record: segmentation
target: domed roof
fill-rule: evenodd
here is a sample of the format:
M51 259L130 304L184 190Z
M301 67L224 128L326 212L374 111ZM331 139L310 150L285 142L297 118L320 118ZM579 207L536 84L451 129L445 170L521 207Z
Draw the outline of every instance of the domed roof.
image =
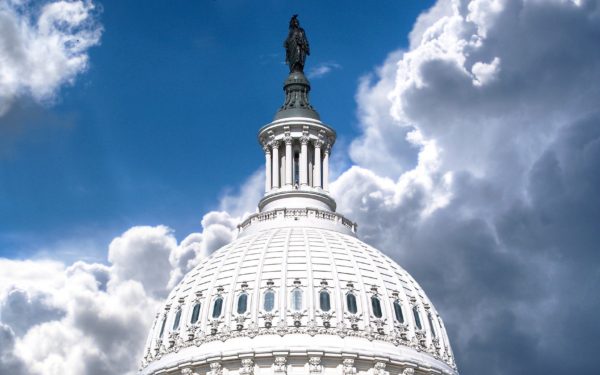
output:
M338 366L344 366L343 359L378 358L390 368L397 365L399 370L408 368L436 373L455 374L455 367L446 331L437 311L415 280L400 266L381 252L361 241L349 231L338 231L331 227L324 229L301 220L290 220L286 224L246 233L206 258L188 274L170 294L162 311L157 316L147 342L142 373L163 373L188 366L207 365L228 359L258 358L300 355L309 356L314 352L320 356L340 358Z

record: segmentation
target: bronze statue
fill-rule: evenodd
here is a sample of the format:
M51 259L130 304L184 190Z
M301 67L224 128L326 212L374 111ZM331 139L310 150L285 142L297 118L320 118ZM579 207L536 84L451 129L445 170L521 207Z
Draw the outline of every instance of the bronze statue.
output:
M303 28L301 28L298 20L297 15L293 15L289 23L289 33L287 38L284 43L284 47L286 50L286 64L288 64L290 69L290 73L295 72L302 72L305 64L306 56L310 55L309 44Z

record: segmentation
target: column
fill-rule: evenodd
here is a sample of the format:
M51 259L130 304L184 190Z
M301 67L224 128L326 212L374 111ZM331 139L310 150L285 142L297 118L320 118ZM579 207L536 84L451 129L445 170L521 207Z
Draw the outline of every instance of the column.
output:
M292 148L292 138L289 134L284 137L285 145L285 159L286 163L285 168L285 185L292 186L292 169L293 171L292 165L293 161Z
M300 139L301 143L300 166L300 185L307 185L308 181L307 169L308 167L308 149L307 144L308 146L309 139L308 135L303 135Z
M326 144L325 147L324 151L323 164L323 182L322 180L323 188L324 190L328 191L329 168L329 156L331 148L330 144Z
M279 169L280 169L279 164L279 141L273 141L271 142L272 150L273 165L272 182L272 187L275 188L280 188Z
M322 187L321 176L321 147L323 143L324 142L320 140L316 140L314 143L314 158L315 162L314 167L313 182L313 186L321 188Z
M270 146L267 144L263 144L263 149L265 153L265 193L268 193L271 189L271 180L272 182L271 172L272 168L271 163L271 153Z

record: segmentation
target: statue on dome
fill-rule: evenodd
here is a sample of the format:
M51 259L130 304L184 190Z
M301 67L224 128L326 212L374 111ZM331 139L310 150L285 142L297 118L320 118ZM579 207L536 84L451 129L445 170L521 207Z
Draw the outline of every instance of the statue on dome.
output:
M290 69L290 73L295 72L303 72L306 56L310 54L309 44L305 34L304 29L300 27L299 21L297 18L298 15L293 15L289 23L289 33L287 38L284 43L284 47L286 50L286 64L288 64Z

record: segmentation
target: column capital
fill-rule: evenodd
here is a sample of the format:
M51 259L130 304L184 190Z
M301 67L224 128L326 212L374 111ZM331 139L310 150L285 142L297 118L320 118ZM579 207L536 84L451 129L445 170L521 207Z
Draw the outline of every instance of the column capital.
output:
M302 145L306 145L308 144L310 139L308 135L304 135L300 137L300 141Z
M317 140L313 140L312 142L315 148L320 148L326 143L321 139L315 139Z
M272 140L269 142L269 146L273 148L274 149L279 147L280 141L278 140Z
M286 145L288 145L292 144L293 139L290 133L285 133L285 135L283 139Z
M271 152L270 143L268 143L264 142L266 143L262 143L262 147L264 151L266 154L270 154Z

